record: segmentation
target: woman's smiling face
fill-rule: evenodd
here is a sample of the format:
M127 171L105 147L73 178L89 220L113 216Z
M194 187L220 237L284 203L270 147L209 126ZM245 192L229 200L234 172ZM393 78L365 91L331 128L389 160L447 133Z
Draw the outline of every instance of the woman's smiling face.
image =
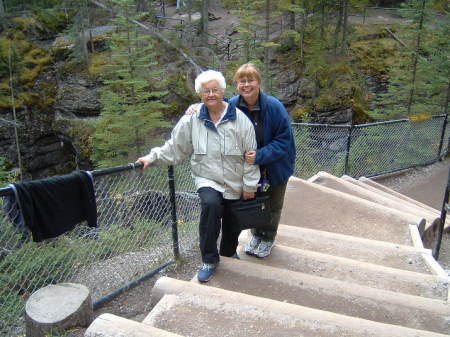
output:
M202 85L201 98L202 102L209 108L213 108L217 106L222 103L224 96L224 91L220 86L217 80L212 80L208 82L207 82Z
M240 95L247 101L252 101L256 100L259 94L260 89L261 85L257 79L250 76L242 76L244 77L240 77L237 81L237 88Z

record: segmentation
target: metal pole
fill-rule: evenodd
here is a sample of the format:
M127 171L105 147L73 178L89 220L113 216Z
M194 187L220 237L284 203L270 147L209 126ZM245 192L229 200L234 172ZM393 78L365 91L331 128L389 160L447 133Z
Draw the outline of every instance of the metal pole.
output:
M449 202L450 180L450 170L449 168L449 173L443 202L441 212L440 221L438 229L438 234L437 241L435 247L433 251L433 257L437 260L438 260L440 248L442 240L443 233L447 212L449 208Z
M178 224L176 210L176 199L175 188L174 169L173 165L168 167L169 188L170 198L172 209L172 230L173 250L174 256L177 261L180 257L179 249L178 230Z
M448 114L446 114L444 120L442 128L440 141L438 149L437 158L437 160L442 160L441 152L442 150L445 134L446 129L448 121Z
M351 142L352 131L354 126L353 127L354 119L354 113L353 108L352 106L351 115L351 119L350 124L347 141L346 152L345 162L344 169L344 174L348 175L348 165L350 152Z
M348 166L350 150L351 141L351 137L353 128L353 124L351 124L349 128L348 136L347 141L346 153L344 170L344 174L348 175Z

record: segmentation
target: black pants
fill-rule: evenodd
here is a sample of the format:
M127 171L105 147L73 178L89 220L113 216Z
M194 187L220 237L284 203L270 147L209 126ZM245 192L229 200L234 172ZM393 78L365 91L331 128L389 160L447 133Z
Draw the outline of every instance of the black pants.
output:
M273 187L271 186L267 192L270 197L271 217L271 223L269 227L265 229L257 230L253 229L251 230L252 234L264 240L270 241L274 241L276 236L279 223L284 200L285 193L287 185L287 181L279 186Z
M238 239L240 232L233 224L232 217L230 213L229 206L234 200L224 199L222 193L215 190L209 187L201 187L198 191L201 202L201 212L199 228L200 248L203 263L212 263L214 264L219 262L219 253L217 247L217 240L222 227L222 235L220 245L220 255L230 257L235 254L238 243Z

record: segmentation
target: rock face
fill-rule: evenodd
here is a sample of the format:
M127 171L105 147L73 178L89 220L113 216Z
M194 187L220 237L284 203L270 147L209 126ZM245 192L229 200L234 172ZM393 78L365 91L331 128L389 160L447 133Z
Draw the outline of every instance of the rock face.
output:
M26 304L25 312L26 330L27 337L43 337L49 334L61 333L70 328L77 327L86 327L93 321L93 307L89 289L83 285L71 283L61 283L54 285L49 285L40 289L31 295Z
M42 93L40 86L45 85L55 88L54 93L56 100L54 104L43 104L47 96L40 94L39 103L32 107L17 109L19 144L23 168L23 176L25 180L42 178L55 175L68 173L76 169L93 169L88 155L81 153L89 153L81 148L83 141L79 139L87 138L86 131L89 126L83 126L82 118L99 116L101 108L99 86L95 83L76 76L71 76L66 79L58 79L55 69L50 68L44 72L36 82L34 92ZM0 129L0 157L6 158L13 166L18 167L17 150L13 127L9 125ZM12 112L7 112L7 119L12 120Z
M100 100L100 94L101 86L97 83L80 77L76 75L71 75L58 83L57 98L55 106L55 110L63 115L73 115L79 117L95 117L99 116L102 106Z

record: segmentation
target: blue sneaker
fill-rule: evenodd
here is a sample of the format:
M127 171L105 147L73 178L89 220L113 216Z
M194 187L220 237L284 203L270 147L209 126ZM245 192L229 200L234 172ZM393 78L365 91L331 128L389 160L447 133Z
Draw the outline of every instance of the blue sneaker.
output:
M199 282L204 283L209 281L212 277L217 267L217 264L215 264L203 263L202 267L198 270L197 277Z
M244 250L246 254L256 256L255 250L256 251L258 247L261 242L261 238L258 237L254 235L252 235L251 239L247 244Z
M232 258L240 260L240 257L237 252L232 256Z
M254 252L254 256L258 257L259 258L264 258L270 255L271 251L274 246L274 241L266 240L261 240L261 241L257 248Z

